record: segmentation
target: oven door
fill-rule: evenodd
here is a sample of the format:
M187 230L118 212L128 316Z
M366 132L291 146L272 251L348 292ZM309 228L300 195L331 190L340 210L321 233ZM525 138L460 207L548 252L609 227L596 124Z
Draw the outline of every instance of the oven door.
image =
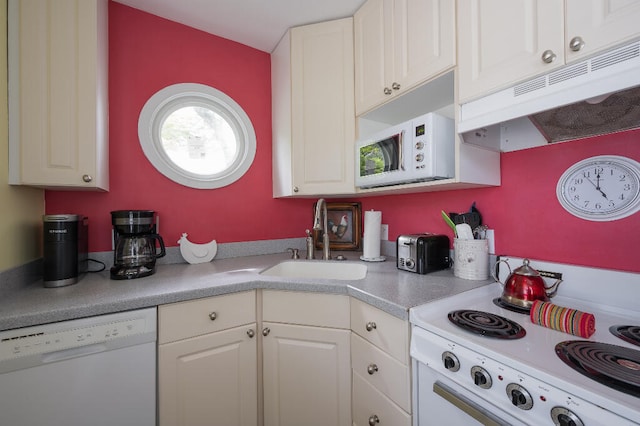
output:
M479 397L446 377L425 365L413 359L414 382L413 384L414 390L413 394L415 411L414 416L414 426L442 425L455 426L488 425L495 426L524 426L525 424Z

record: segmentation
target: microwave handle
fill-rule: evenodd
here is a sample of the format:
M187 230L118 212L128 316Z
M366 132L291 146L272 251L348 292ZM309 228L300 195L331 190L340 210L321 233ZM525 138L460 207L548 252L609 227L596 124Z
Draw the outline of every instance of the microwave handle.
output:
M399 169L401 170L405 170L404 163L404 148L405 130L402 130L399 135Z

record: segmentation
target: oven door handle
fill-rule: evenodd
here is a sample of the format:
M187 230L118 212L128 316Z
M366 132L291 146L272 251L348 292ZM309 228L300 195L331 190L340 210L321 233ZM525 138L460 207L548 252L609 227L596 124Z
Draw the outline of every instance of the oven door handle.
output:
M494 415L446 385L437 381L433 385L433 391L437 394L455 406L481 423L486 426L509 426L509 423L503 421Z

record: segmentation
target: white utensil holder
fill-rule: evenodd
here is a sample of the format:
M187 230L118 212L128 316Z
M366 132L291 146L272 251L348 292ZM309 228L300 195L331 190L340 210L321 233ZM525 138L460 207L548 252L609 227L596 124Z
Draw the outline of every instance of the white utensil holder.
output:
M472 280L486 280L489 276L489 265L488 240L482 239L465 240L454 238L454 275L460 278Z

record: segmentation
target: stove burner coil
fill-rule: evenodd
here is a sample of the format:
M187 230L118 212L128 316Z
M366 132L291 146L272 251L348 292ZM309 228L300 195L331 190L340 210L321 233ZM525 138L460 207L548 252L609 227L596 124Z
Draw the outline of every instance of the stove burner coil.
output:
M612 325L609 329L612 334L617 337L627 342L635 345L640 346L640 326L622 325Z
M526 336L526 331L520 324L501 316L486 312L471 310L457 310L449 313L448 318L454 324L468 331L487 337L506 339L518 339Z
M636 397L640 397L640 351L616 345L580 340L558 342L555 348L556 353L561 360L578 372L606 386Z

